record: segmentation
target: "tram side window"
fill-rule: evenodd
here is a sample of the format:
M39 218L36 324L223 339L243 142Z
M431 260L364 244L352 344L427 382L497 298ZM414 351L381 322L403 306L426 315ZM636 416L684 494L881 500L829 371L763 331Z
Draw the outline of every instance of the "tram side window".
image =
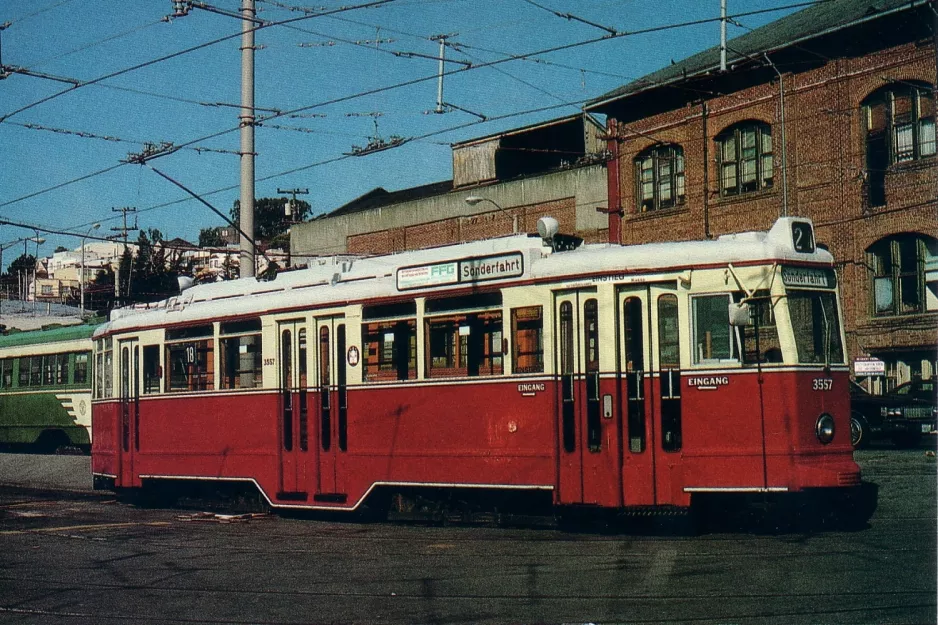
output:
M42 357L42 385L47 386L64 385L67 381L68 359L68 354L51 354Z
M728 309L730 298L727 293L717 295L699 296L692 298L694 341L694 362L698 363L728 360L733 359Z
M735 335L734 350L742 356L741 360L744 365L750 365L758 363L781 363L783 359L775 318L774 304L768 291L762 290L754 293L752 297L747 300L750 310L751 325L734 327ZM745 294L737 291L732 298L738 303L743 300Z
M502 314L499 310L481 310L432 317L426 322L427 348L427 377L485 376L503 374L503 347ZM427 301L427 314L456 309L476 309L501 304L501 293L494 293Z
M169 380L168 391L203 391L211 389L213 382L214 344L211 325L166 331L166 368L169 372ZM210 337L197 340L196 337Z
M34 356L29 358L28 375L28 386L42 386L42 356Z
M681 399L680 390L680 332L677 297L672 294L664 294L658 298L658 329L660 374L662 450L669 452L679 451L682 447Z
M144 394L160 393L160 382L162 375L160 364L160 345L144 345L142 351L143 385L143 390Z
M4 359L0 361L0 388L11 388L13 380L13 359Z
M112 340L110 337L96 341L95 392L95 398L101 398L111 397L113 392L113 345Z
M221 388L226 389L255 388L262 384L262 356L261 323L259 318L221 324L220 348Z
M543 346L543 315L541 306L531 306L511 309L511 321L513 364L513 373L539 373L544 371Z
M30 363L31 359L30 357L20 357L18 360L19 368L18 385L20 388L29 386Z
M73 384L84 384L88 382L88 366L90 355L88 352L75 353L73 380Z
M405 320L377 322L362 325L362 341L366 352L363 364L363 380L370 381L403 380L416 378L416 320Z

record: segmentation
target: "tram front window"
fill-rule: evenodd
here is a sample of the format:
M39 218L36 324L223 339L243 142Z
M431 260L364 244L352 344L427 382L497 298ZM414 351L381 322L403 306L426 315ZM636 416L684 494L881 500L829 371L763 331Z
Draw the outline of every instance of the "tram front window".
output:
M793 290L788 293L789 310L799 363L843 364L844 360L844 352L842 343L838 309L835 293L830 291L821 291Z

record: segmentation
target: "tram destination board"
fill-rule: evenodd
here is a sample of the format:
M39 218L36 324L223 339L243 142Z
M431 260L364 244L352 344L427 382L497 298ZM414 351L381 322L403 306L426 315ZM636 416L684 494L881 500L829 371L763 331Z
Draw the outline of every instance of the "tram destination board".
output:
M466 283L470 283L522 276L524 269L523 256L519 253L503 254L462 259L451 261L404 267L397 270L397 289L402 290Z

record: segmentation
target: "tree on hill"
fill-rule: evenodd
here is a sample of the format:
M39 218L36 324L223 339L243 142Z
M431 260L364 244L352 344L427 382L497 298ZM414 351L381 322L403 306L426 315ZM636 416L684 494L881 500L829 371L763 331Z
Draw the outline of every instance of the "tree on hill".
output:
M201 248L223 248L226 246L226 242L221 234L222 227L214 227L201 229L199 233L198 246Z
M292 221L288 221L285 214L285 205L289 199L281 197L282 198L255 198L255 209L254 220L255 230L254 234L256 241L269 242L276 237L283 234L289 229L293 222L303 222L310 216L311 204L302 200L297 200L292 209ZM230 212L231 220L240 226L240 200L235 200Z

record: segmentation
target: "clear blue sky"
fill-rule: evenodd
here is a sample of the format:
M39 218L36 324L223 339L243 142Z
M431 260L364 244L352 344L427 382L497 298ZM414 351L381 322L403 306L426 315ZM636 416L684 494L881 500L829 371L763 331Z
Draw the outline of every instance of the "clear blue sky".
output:
M277 197L277 188L308 188L314 215L328 212L378 186L395 190L448 179L452 177L451 143L575 113L583 102L719 42L719 23L682 27L646 35L626 36L459 73L445 78L444 101L489 117L513 116L485 123L466 113L426 114L436 106L436 60L392 55L389 51L438 55L432 35L449 34L461 50L448 49L446 56L476 64L602 37L604 30L550 13L545 7L624 32L718 17L720 0L536 0L537 5L527 0L394 0L380 7L356 9L257 31L255 106L284 111L307 107L304 117L279 117L256 129L256 197ZM232 152L238 151L237 108L208 104L240 102L240 36L61 94L0 122L0 218L44 228L82 232L97 221L102 235L120 223L113 207L136 206L139 228L157 228L166 236L196 241L201 228L225 224L220 218L145 167L133 163L24 199L20 199L117 165L148 142L196 143L192 146ZM161 22L172 10L171 0L0 0L2 63L59 78L89 81L240 32L239 20L196 8L188 16ZM225 215L238 197L239 159L235 154L188 149L152 161L153 165L205 197ZM66 83L14 73L0 82L0 118L71 86ZM333 0L304 4L296 0L257 0L258 17L272 22L305 15L287 6L332 9L343 6ZM436 135L364 157L340 158L355 145L365 146L376 131L380 137ZM796 4L798 0L729 0L729 15ZM754 28L793 12L783 9L737 20L744 28ZM45 234L44 256L57 246L78 247L78 237ZM21 228L0 224L0 244L33 233ZM425 77L432 79L370 95L348 97ZM237 12L240 0L213 0L211 6ZM563 104L551 110L519 115L532 109ZM730 38L747 30L729 25ZM84 137L50 130L90 133Z

